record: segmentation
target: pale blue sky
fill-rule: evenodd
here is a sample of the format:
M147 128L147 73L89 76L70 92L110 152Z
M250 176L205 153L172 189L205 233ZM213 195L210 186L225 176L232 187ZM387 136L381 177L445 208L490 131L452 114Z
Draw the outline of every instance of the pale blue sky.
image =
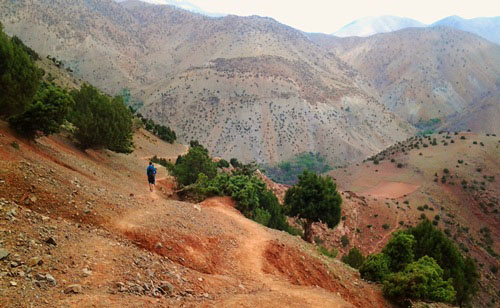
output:
M242 16L257 15L271 17L283 23L304 31L330 33L334 32L344 25L356 19L369 16L392 15L412 18L425 23L431 23L451 15L458 15L465 18L500 16L500 0L367 0L346 0L342 1L334 0L209 0L143 0L148 2L165 3L176 3L180 6L189 9L195 7L209 13L233 14Z

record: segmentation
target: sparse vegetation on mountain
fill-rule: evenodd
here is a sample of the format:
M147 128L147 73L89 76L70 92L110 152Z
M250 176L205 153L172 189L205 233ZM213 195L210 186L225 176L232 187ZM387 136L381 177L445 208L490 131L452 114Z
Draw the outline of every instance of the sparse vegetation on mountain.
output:
M9 120L9 124L18 132L30 138L36 138L38 134L47 135L58 133L63 122L66 118L74 103L72 96L64 90L55 85L44 83L39 89L32 102L23 113L13 116Z
M14 115L24 112L31 102L39 86L41 77L43 76L43 71L37 67L33 60L23 47L18 39L12 40L3 32L3 27L0 23L0 112L0 116L8 117Z
M83 148L95 148L104 147L116 152L127 153L131 153L133 146L132 141L133 125L131 112L125 105L119 96L112 98L101 92L96 88L89 84L85 84L78 90L71 91L71 94L75 102L75 106L69 116L70 122L74 124L77 129L74 135Z
M285 193L285 204L288 214L293 217L297 217L304 220L305 240L309 242L313 242L312 223L320 221L327 224L329 228L333 228L339 223L341 214L341 206L342 200L336 189L336 185L330 177L323 177L311 172L305 171L299 177L299 182Z

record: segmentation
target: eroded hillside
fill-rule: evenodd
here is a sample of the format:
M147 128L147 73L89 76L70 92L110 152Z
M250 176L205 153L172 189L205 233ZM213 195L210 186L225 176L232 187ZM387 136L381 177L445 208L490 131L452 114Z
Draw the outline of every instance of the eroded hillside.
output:
M466 132L434 134L427 137L415 137L389 148L365 162L334 170L330 172L343 192L344 202L343 214L345 218L335 230L329 230L317 225L318 238L335 247L341 246L341 238L344 234L349 240L349 244L342 250L345 254L351 247L357 247L365 253L372 253L380 251L395 230L414 225L425 218L430 220L456 242L462 253L469 254L478 262L481 275L481 291L477 299L478 306L486 306L497 301L500 282L497 270L499 263L498 259L500 230L498 224L499 215L500 175L497 167L500 163L498 137L494 134L480 135Z
M104 151L81 151L63 136L44 137L33 143L16 138L2 121L0 125L0 230L1 234L0 293L5 307L53 306L90 307L96 305L110 307L210 306L230 307L241 305L276 307L322 307L326 304L331 307L388 307L379 289L359 279L358 274L339 262L320 257L314 247L285 233L269 229L245 218L234 209L229 199L211 199L197 205L173 200L172 181L160 168L157 190L150 194L145 179L145 168L148 158L155 154L172 159L186 150L184 146L166 144L144 131L137 132L134 138L137 148L133 154L125 155Z

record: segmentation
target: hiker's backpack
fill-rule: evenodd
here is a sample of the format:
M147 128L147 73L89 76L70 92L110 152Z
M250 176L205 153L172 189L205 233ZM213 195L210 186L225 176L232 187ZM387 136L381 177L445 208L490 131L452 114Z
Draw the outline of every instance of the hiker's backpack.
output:
M152 166L148 166L147 171L147 175L150 176L154 176L155 174L155 168Z

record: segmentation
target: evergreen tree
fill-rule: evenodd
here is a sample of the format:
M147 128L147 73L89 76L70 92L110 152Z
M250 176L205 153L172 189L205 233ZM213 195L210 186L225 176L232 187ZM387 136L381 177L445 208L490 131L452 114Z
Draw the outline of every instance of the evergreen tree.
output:
M426 300L450 303L454 301L456 292L453 288L451 280L443 280L443 271L433 258L425 256L416 261L407 265L403 271L391 274L387 278L384 282L384 288L383 286L384 295L398 303L404 303L407 299L422 300Z
M70 120L77 128L75 136L83 148L95 148L104 147L116 152L128 153L132 151L133 146L132 141L133 128L132 115L120 97L111 98L90 85L86 84L78 91L73 91L72 95L76 105L70 115Z
M347 264L356 269L357 269L362 265L364 261L364 257L359 249L355 247L354 247L350 249L349 253L341 258L342 262L346 263Z
M414 262L414 250L413 252L415 241L413 235L408 234L401 231L396 231L391 238L382 251L389 259L390 268L392 272L396 272L402 270L410 263Z
M415 238L414 252L415 258L420 258L426 255L432 257L443 270L443 276L445 280L452 278L454 288L457 292L456 297L456 303L461 306L470 303L478 288L479 275L477 269L473 260L469 258L464 259L453 242L440 230L433 226L430 221L425 220L415 227L409 228L406 232Z
M14 115L24 112L32 100L39 86L43 71L37 67L31 58L20 45L12 42L7 35L3 32L3 28L0 23L0 112L0 116L8 117Z
M378 254L373 254L368 256L360 267L359 269L361 278L371 281L378 282L382 282L386 276L390 274L389 265L389 259L383 252Z
M187 186L188 185L193 184L197 181L200 174L204 174L209 179L213 179L217 174L217 167L208 154L207 150L201 146L195 146L190 148L188 153L183 156L179 156L176 161L175 165L170 165L168 168L170 172L176 179L179 184Z
M285 197L285 205L290 216L296 216L305 220L304 226L305 232L305 240L311 243L313 242L312 226L313 222L323 222L327 224L330 229L334 227L340 222L341 206L342 200L336 189L336 185L330 177L321 177L314 173L305 171L300 175L298 184L287 190Z
M35 138L38 132L45 136L59 132L60 127L74 103L72 97L64 90L54 85L47 84L43 84L38 91L34 98L33 102L24 113L9 118L9 124L18 132L30 138Z

